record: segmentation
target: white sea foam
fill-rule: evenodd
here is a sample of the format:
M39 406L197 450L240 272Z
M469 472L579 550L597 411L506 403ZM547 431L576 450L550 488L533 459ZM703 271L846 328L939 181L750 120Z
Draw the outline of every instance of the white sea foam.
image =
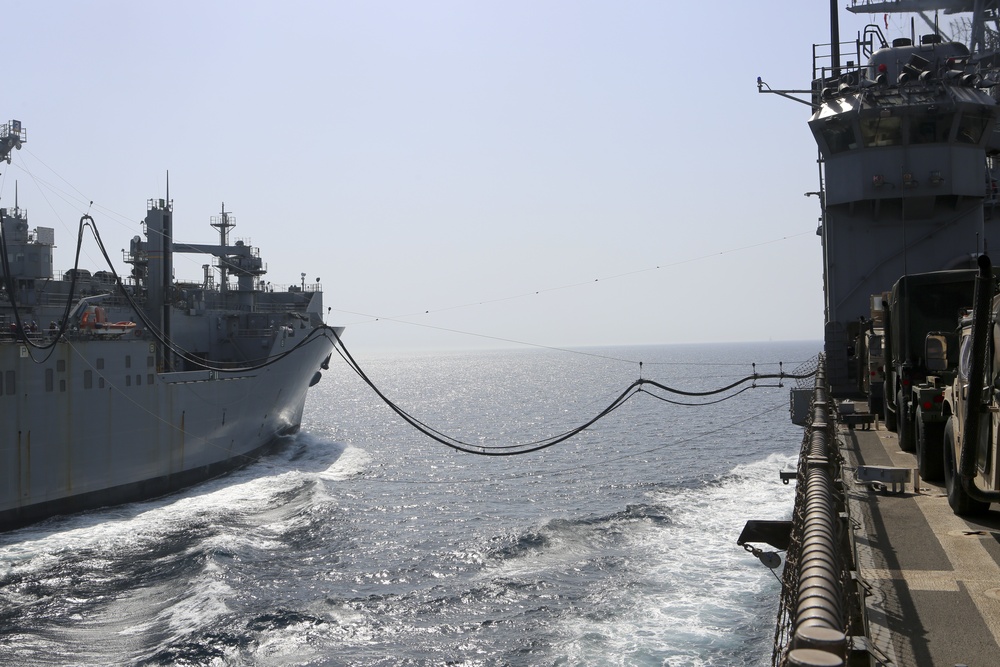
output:
M303 435L274 455L265 458L253 465L179 493L152 500L57 519L0 536L0 576L15 571L43 571L58 564L65 554L86 550L105 551L140 551L144 546L158 543L167 535L186 531L193 525L214 523L237 514L252 517L266 517L269 509L280 510L289 491L309 485L316 474L309 469L320 469L319 475L350 476L363 467L366 454L350 447L347 467L338 463L344 446Z
M766 664L769 654L745 657L746 662L736 662L732 651L745 651L747 642L756 639L739 634L759 621L761 597L776 603L779 585L773 573L735 543L745 520L788 518L795 489L778 481L778 470L795 463L793 457L771 455L767 459L738 467L719 482L692 489L675 489L650 493L652 501L671 518L671 522L632 533L634 560L631 564L628 587L616 588L613 584L596 595L616 618L609 628L608 620L585 614L574 615L562 630L566 653L585 663L587 655L622 656L604 664L662 664L699 666L729 664ZM758 637L762 652L766 644Z
M371 455L363 449L355 447L347 447L335 462L317 474L320 479L335 481L346 480L367 470L371 460Z

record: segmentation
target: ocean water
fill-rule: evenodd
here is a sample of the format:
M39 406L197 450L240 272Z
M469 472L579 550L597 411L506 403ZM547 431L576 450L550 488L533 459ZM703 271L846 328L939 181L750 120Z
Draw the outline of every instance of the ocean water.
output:
M788 387L769 380L718 403L694 408L641 394L572 440L540 452L508 458L480 457L453 451L419 434L381 403L343 364L334 364L310 396L302 431L250 467L169 497L57 519L0 536L0 665L768 665L780 586L774 574L735 544L745 520L789 517L794 489L779 482L778 470L793 466L803 433L788 422ZM369 375L392 399L439 431L485 446L534 441L567 430L597 414L640 374L691 392L721 387L753 372L775 372L781 360L787 373L817 356L819 342L588 349L573 353L538 349L358 358ZM667 396L670 400L698 404L718 399Z

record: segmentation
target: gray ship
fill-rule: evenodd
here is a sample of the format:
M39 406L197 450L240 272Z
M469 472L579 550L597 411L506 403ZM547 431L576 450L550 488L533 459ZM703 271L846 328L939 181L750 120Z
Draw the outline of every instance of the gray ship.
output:
M86 233L92 233L108 264L94 273L76 266L57 278L52 273L53 228L29 228L26 212L18 207L0 209L0 430L0 530L7 530L57 515L159 496L252 462L280 438L299 430L308 388L318 383L342 330L324 325L320 281L277 288L261 279L267 270L256 248L228 238L236 219L224 209L210 223L218 232L218 244L184 244L175 240L170 199L149 200L142 235L134 237L123 259L132 267L128 276L117 275L90 215L81 218L76 257ZM181 283L172 279L174 253L195 253L208 257L201 282ZM26 141L26 131L17 120L0 128L0 158L10 162L10 153Z
M791 521L750 521L737 541L769 567L776 568L785 552L772 665L995 665L1000 654L1000 448L1000 300L989 303L1000 276L987 259L1000 245L1000 2L996 0L853 0L847 11L879 18L850 41L841 41L837 2L830 1L831 43L813 46L813 84L804 90L775 90L758 78L758 90L790 97L810 107L809 127L818 146L820 185L820 196L825 308L824 353L819 359L815 385L792 390L792 420L806 426L797 471L783 473L783 480L797 483ZM890 16L909 13L906 34L886 39Z

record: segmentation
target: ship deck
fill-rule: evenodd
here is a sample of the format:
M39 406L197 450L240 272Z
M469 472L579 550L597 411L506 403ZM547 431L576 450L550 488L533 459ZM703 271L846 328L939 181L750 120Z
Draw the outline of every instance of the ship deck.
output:
M858 576L868 592L865 601L869 627L871 652L886 664L904 667L965 664L971 667L997 664L1000 653L1000 505L994 505L984 516L966 520L952 514L943 485L919 480L918 485L906 484L901 492L893 493L853 481L846 485L853 527ZM876 423L871 429L841 427L848 470L860 465L916 468L916 456L899 450L897 436Z

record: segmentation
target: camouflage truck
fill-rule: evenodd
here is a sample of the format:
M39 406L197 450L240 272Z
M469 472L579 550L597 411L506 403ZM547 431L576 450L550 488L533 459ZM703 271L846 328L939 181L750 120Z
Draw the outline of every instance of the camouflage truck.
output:
M950 506L957 515L975 515L986 511L991 503L1000 501L1000 467L997 460L1000 431L1000 326L1000 297L996 297L996 282L989 259L984 255L979 258L980 272L976 282L974 309L960 321L958 330L959 362L955 379L945 392L943 404L947 418L944 434L943 464L945 485ZM940 350L934 363L943 364L948 351Z
M893 286L884 312L885 346L884 421L888 429L897 431L900 450L916 453L921 477L930 481L940 480L943 475L943 438L947 417L943 410L945 388L951 386L958 363L956 327L960 311L971 306L977 272L973 270L956 270L904 275ZM928 345L936 358L931 368L927 366Z

